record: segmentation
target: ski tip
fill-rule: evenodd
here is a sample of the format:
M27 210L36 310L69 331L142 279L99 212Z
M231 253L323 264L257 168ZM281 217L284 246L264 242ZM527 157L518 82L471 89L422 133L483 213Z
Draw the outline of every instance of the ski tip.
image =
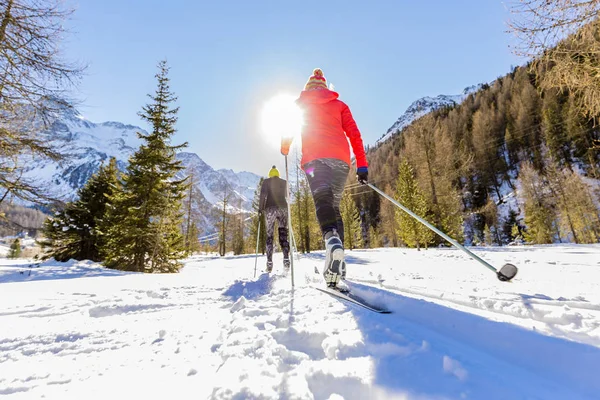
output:
M518 271L518 269L515 265L508 263L501 268L497 272L497 276L499 280L504 282L511 281L516 275Z

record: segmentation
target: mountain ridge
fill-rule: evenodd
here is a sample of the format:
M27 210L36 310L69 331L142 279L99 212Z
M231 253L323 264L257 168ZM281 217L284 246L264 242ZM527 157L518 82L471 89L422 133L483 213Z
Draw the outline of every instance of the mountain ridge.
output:
M387 131L374 144L378 145L386 141L395 134L400 132L414 121L435 110L444 107L451 107L460 104L470 95L476 92L482 88L483 84L469 86L464 89L461 94L453 95L445 95L441 94L434 97L425 96L414 101Z
M69 202L77 197L77 191L102 164L112 157L116 158L119 169L125 171L129 158L143 142L136 133L147 134L146 130L141 127L116 121L108 121L97 123L88 120L74 109L65 107L56 117L42 135L55 142L66 157L59 162L45 159L36 159L28 156L24 157L24 178L44 187L54 198ZM181 161L187 172L194 172L198 195L202 197L199 201L206 205L218 206L221 191L228 191L231 198L232 211L246 212L250 210L254 191L260 179L258 175L245 171L238 173L231 170L216 170L206 163L195 152L179 152L176 157ZM184 177L187 173L182 173L180 177Z

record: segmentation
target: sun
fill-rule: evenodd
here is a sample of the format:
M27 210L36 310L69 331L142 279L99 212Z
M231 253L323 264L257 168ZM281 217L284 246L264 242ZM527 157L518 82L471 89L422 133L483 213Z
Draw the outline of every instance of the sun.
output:
M275 146L279 146L282 138L293 138L294 142L298 142L303 121L303 117L301 109L295 103L297 96L289 94L278 94L266 102L262 110L261 119L261 129L266 140Z

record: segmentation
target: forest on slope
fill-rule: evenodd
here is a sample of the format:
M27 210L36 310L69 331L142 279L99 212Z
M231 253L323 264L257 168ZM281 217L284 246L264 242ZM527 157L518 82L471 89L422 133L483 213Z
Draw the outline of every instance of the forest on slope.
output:
M546 63L514 68L510 73L487 84L456 107L439 109L417 120L384 143L368 151L371 177L381 188L418 208L421 214L446 232L470 243L505 244L521 238L530 243L548 243L559 242L594 243L600 240L599 192L598 185L600 177L600 133L596 119L581 112L577 96L565 90L551 89L540 91L538 80L552 68ZM362 194L360 201L367 211L365 222L380 229L382 242L391 244L419 242L423 245L437 244L436 239L425 231L408 223L388 204L382 203L371 194ZM412 180L416 185L412 195L400 196ZM415 203L414 194L421 196Z

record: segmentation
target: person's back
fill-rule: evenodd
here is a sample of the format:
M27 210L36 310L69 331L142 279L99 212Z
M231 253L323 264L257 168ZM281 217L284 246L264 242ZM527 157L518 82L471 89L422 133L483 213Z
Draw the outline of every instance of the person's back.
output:
M262 209L275 208L282 208L287 209L286 193L287 189L287 182L277 176L264 179L261 189L261 199Z
M302 144L302 157L301 166L304 171L313 196L317 216L325 244L325 265L323 275L328 286L335 287L341 279L345 279L344 240L344 228L340 208L341 200L347 178L352 164L349 143L356 158L357 175L358 181L362 184L368 184L368 165L360 132L348 106L338 98L338 93L329 89L322 70L315 67L296 103L303 110L304 120L301 132ZM281 154L288 155L293 138L282 138Z
M269 173L269 178L264 180L261 189L259 207L259 212L265 214L267 235L266 241L267 259L267 272L271 272L273 265L272 261L274 229L276 221L278 223L279 243L283 250L284 262L284 267L288 269L290 264L289 257L288 226L288 215L286 195L287 193L287 182L279 177L279 172L274 165Z

